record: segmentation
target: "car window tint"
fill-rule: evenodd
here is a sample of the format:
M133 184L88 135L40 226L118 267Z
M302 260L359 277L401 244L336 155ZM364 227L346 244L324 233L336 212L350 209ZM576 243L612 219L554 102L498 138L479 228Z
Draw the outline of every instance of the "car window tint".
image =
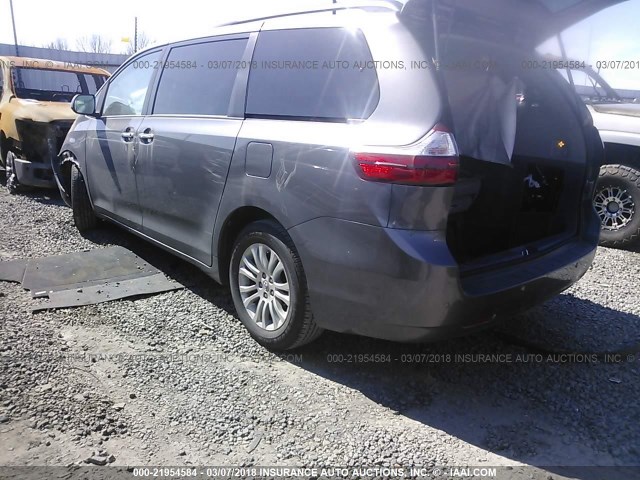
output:
M246 48L247 39L238 39L203 43L173 48L165 62L153 110L153 114L178 114L223 115L227 114L239 64Z
M362 32L340 28L318 28L310 29L266 31L259 34L250 75L246 112L248 116L289 117L304 119L367 119L378 104L379 88L375 66L369 49Z
M112 81L109 85L107 94L103 110L103 115L108 116L131 115L141 115L143 108L146 95L154 72L157 66L161 56L161 51L158 51L138 58L126 66Z

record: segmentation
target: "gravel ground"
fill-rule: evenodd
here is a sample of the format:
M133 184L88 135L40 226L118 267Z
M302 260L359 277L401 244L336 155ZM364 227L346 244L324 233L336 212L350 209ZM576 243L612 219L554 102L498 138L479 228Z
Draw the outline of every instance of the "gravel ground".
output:
M116 465L419 466L508 466L509 478L562 478L564 466L640 466L640 356L634 354L640 346L640 253L600 249L594 267L576 287L538 309L510 320L501 330L430 345L403 345L327 332L318 342L287 355L273 355L252 341L235 316L230 294L191 266L114 227L105 226L85 239L76 232L69 209L50 191L13 196L0 192L0 260L28 258L121 244L189 287L181 291L75 309L31 314L29 295L19 285L0 282L0 465L81 465L85 460ZM572 478L594 478L594 470L574 471ZM364 362L363 354L381 354L382 362ZM593 354L624 350L619 358ZM640 469L630 469L624 478L632 478ZM521 465L538 465L541 469L521 469Z

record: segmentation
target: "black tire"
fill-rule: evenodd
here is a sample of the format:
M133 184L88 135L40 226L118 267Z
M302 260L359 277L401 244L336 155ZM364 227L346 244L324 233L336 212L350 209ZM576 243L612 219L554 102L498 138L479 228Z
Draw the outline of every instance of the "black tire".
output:
M596 188L596 200L599 193L605 189L611 187L625 191L631 198L633 202L633 213L630 221L625 225L615 230L610 229L606 229L604 224L601 232L600 243L603 246L615 248L627 248L635 245L640 242L640 171L624 165L605 165L601 169Z
M9 150L8 145L8 143L5 135L4 132L0 132L0 161L1 163L0 168L7 170L6 169L6 156Z
M15 159L16 157L14 153L10 151L8 151L5 158L5 167L6 183L6 187L9 193L13 195L19 193L23 189L21 185L18 180L17 176L15 172Z
M275 222L267 220L262 220L249 224L238 236L232 253L229 271L229 276L231 291L238 316L253 338L262 345L271 350L278 351L289 350L311 342L319 337L323 331L314 321L310 306L306 280L302 264L294 244L285 229ZM257 243L264 244L276 253L283 264L289 285L290 306L283 324L277 330L269 331L262 328L252 319L244 306L240 292L239 269L243 254L252 245Z
M74 223L80 232L88 231L95 228L97 224L97 218L94 212L89 198L84 180L77 166L73 165L71 169L71 199Z

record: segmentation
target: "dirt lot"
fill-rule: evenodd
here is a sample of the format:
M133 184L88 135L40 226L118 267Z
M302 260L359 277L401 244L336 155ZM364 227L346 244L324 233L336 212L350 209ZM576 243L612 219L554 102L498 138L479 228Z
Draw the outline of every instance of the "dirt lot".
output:
M635 354L640 344L640 253L600 249L593 269L576 287L531 313L510 320L502 330L431 345L404 345L327 333L316 343L285 356L275 356L253 342L235 317L230 294L194 268L110 225L84 238L74 229L70 211L52 191L9 196L3 188L0 194L0 260L42 256L117 245L125 246L189 287L181 291L75 309L31 314L29 294L17 284L0 283L0 465L78 465L102 450L113 463L101 469L130 465L327 466L510 466L507 478L605 478L598 469L563 470L560 466L640 466L640 355ZM591 354L603 351L624 351L618 358ZM640 475L640 468L629 468L623 478ZM521 465L544 466L538 471ZM566 354L549 356L549 350Z

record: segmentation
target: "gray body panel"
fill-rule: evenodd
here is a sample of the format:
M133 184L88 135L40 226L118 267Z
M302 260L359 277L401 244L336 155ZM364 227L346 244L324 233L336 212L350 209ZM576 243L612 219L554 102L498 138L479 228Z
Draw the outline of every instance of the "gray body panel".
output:
M98 211L108 212L117 220L129 226L135 227L142 223L142 213L138 199L138 191L135 172L135 163L137 155L138 143L135 138L127 142L123 140L122 133L129 130L133 135L138 129L143 117L107 117L95 120L94 129L87 131L87 144L86 148L92 161L86 163L86 177L94 208Z
M142 230L146 234L209 266L212 262L211 249L215 220L227 177L236 138L243 120L226 118L177 118L157 116L148 116L142 122L138 131L152 131L155 137L151 143L140 143L135 173L138 187L139 204L142 211Z
M318 217L329 217L344 218L364 223L387 226L389 206L391 185L366 182L359 178L349 159L349 149L345 140L356 135L350 135L348 130L357 130L359 126L347 126L342 124L252 119L246 119L240 131L220 213L222 218L240 206L253 206L261 208L272 214L286 229ZM270 175L267 179L245 174L245 161L247 144L269 142L273 149L273 162Z

